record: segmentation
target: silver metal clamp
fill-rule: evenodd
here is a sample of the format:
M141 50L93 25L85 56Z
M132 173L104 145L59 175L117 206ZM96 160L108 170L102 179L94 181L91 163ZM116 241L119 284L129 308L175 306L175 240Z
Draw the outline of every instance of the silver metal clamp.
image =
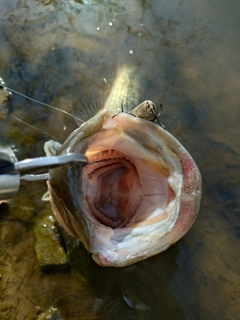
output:
M29 174L29 172L41 169L47 169L47 171L51 168L60 166L65 165L76 162L86 165L88 161L87 157L81 154L71 153L64 155L55 156L49 157L43 157L28 159L22 161L18 161L14 153L11 148L0 148L0 200L6 200L14 197L17 193L20 187L20 180L34 181L43 180L48 180L49 176L49 172L38 174Z

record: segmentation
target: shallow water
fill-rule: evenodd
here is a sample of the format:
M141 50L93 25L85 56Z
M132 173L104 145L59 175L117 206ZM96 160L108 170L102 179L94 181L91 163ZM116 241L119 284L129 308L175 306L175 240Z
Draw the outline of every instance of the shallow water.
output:
M7 86L39 100L70 112L74 111L78 105L99 102L103 97L92 92L108 92L119 64L133 61L138 64L139 75L143 81L142 100L151 99L156 103L163 102L164 110L161 120L167 128L186 148L197 162L203 177L203 197L199 217L187 235L167 251L140 263L123 269L103 268L96 265L82 245L70 240L70 266L66 271L46 272L40 271L34 248L34 237L32 225L35 218L46 205L40 198L46 190L45 182L23 184L17 196L10 202L8 211L1 204L0 281L0 319L36 319L38 312L52 306L58 307L65 319L239 319L240 310L239 245L240 230L239 211L240 206L239 177L240 150L239 146L240 60L239 55L240 45L239 0L228 2L223 0L131 1L131 6L125 1L100 1L2 0L0 4L0 74ZM62 142L76 126L72 118L13 94L8 104L9 112L0 111L0 145L14 147L18 159L43 155L43 143L51 137ZM16 116L29 125L17 121Z

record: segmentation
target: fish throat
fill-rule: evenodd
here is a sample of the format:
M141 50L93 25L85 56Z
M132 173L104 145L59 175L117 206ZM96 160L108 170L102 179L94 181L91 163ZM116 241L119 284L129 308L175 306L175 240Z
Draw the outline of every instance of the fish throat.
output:
M90 210L93 216L101 223L112 228L118 228L125 227L136 213L144 197L144 191L140 181L137 169L128 157L118 150L104 150L96 156L94 160L86 167L86 174L89 182L86 194L86 199Z

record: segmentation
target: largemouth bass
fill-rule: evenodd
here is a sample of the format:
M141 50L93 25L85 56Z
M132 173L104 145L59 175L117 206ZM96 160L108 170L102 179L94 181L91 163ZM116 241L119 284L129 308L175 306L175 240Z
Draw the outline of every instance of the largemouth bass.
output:
M52 209L58 220L67 231L82 241L87 250L92 254L93 260L101 266L115 266L120 267L132 264L162 252L182 237L192 225L199 211L201 195L201 175L193 159L183 146L168 132L160 126L148 120L149 112L152 102L147 100L139 105L129 102L131 97L136 101L139 97L140 88L139 81L135 81L137 72L133 67L125 66L119 69L112 89L104 106L101 110L72 133L62 145L52 141L46 143L45 150L52 155L56 154L77 153L85 154L88 158L89 163L85 167L75 164L50 170L50 177L48 184ZM121 103L127 112L121 112Z

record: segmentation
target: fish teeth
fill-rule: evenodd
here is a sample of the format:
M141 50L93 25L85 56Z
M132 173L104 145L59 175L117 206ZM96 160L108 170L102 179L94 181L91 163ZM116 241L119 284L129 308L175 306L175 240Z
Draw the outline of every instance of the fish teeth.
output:
M126 157L118 151L116 150L105 150L103 151L98 153L94 155L90 158L89 165L93 165L98 164L102 162L109 161L107 160L121 159L125 158L126 160Z

